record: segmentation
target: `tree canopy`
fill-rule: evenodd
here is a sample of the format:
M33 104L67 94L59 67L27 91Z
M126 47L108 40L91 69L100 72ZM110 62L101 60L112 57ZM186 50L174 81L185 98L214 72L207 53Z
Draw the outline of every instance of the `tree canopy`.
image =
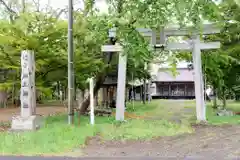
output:
M113 27L117 27L117 35L116 40L124 46L124 51L128 58L128 80L132 79L132 73L135 79L149 78L148 68L144 68L145 64L150 64L157 55L153 51L149 49L149 41L137 32L136 27L157 28L171 24L178 24L182 26L189 24L194 24L199 27L204 20L215 21L220 21L219 6L210 0L177 0L162 1L156 0L107 0L108 8L108 13L102 13L94 8L95 0L83 0L84 7L80 8L74 8L74 54L75 84L76 88L82 89L86 88L87 78L94 76L98 84L101 85L108 74L117 72L117 59L114 55L101 52L101 46L110 42L108 36L108 30ZM13 85L19 89L20 85L20 54L22 50L33 50L35 54L36 64L36 82L37 88L45 93L49 93L54 87L55 83L59 82L63 87L67 87L67 21L62 17L66 12L66 8L58 9L52 9L49 5L41 10L38 3L33 0L24 0L20 1L16 0L0 0L0 10L2 14L0 25L0 61L1 68L6 70L1 88L11 93ZM224 53L221 60L216 54L211 53L212 58L216 57L218 62L211 61L207 62L209 77L216 73L219 78L223 74L223 70L219 69L217 73L212 68L219 66L220 61L225 64ZM231 13L226 13L232 18L237 19L236 15L231 15ZM175 58L185 58L181 55ZM169 59L174 62L174 57ZM99 90L98 86L95 91ZM223 36L222 39L227 39ZM16 72L9 72L12 70ZM235 35L232 31L232 35Z
M214 36L208 37L205 39L217 40L221 42L221 48L215 51L209 51L203 54L203 60L204 64L203 66L208 83L214 87L218 91L218 95L221 99L225 100L227 95L233 95L230 93L235 93L235 95L239 95L239 66L240 68L239 57L240 50L239 43L240 37L239 35L240 31L239 26L240 18L239 13L240 7L232 0L227 0L219 4L219 15L221 15L219 18L223 25L222 29L220 34Z

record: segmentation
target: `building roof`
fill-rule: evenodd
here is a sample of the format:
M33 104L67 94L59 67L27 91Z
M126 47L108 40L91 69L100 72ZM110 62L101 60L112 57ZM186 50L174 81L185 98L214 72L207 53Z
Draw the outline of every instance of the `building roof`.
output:
M156 77L155 81L160 82L193 82L194 80L193 70L189 70L188 68L177 68L177 74L175 77L173 74L169 69L163 68L161 70L160 68Z

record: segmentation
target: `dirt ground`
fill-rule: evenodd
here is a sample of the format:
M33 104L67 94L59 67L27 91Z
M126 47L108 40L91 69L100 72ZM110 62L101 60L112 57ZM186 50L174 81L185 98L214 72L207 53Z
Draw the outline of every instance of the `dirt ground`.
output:
M195 130L195 133L172 137L165 137L156 139L149 141L127 141L123 142L115 141L102 142L100 138L96 137L89 140L87 147L83 150L84 156L99 157L117 157L121 156L132 157L140 156L141 157L150 156L171 157L194 158L215 159L240 159L240 126L226 126L222 127L210 126L194 126Z
M46 116L54 114L62 113L67 112L67 108L66 108L62 106L49 106L51 107L45 106L37 106L37 109L36 110L37 114L41 115ZM18 108L12 108L0 109L0 122L6 122L11 121L12 117L16 115L20 115L20 107Z
M206 160L214 159L212 160L221 159L240 159L240 125L213 126L207 125L198 125L193 127L195 130L195 132L191 134L187 134L178 136L157 138L150 141L142 141L144 140L136 141L102 141L100 137L95 137L88 140L86 147L82 151L84 156L97 157L157 157L175 157L173 158L179 157L182 159L208 159ZM184 105L191 102L178 100L176 101L163 101L169 106L179 106ZM194 108L185 108L181 112L193 114ZM181 115L177 113L172 115L172 119L181 119Z

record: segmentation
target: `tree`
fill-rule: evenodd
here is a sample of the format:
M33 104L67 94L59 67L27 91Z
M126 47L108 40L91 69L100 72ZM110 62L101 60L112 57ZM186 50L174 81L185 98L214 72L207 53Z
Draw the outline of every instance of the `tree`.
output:
M131 56L134 64L138 63L140 66L144 66L144 63L150 63L152 58L154 54L148 49L148 43L136 30L137 27L158 28L166 25L174 21L178 23L183 26L191 22L198 25L201 23L201 15L208 18L215 18L213 14L209 15L206 13L209 13L216 9L216 5L211 1L176 1L174 0L170 1L166 1L148 0L144 1L136 0L118 0L114 1L110 0L108 1L110 13L108 17L110 22L109 27L117 27L117 40L124 43L125 52L128 54L129 60L131 60ZM85 111L89 104L89 97L83 104L81 108L81 112ZM103 77L101 76L97 81L98 83ZM96 91L98 90L96 86Z
M48 78L46 78L48 74L58 70L66 68L66 57L61 56L64 52L64 48L66 48L66 36L65 36L67 24L65 21L59 20L57 16L53 14L49 15L45 13L38 12L34 13L32 11L32 7L27 8L25 3L24 8L20 13L11 8L11 5L7 5L6 1L1 1L4 5L9 16L11 21L10 22L5 18L1 20L1 29L0 27L1 37L0 53L1 59L1 67L6 70L15 70L14 74L7 73L5 80L1 85L4 90L11 90L11 86L15 86L18 90L20 86L20 53L22 50L29 49L35 51L37 67L36 78L38 90L46 91L46 87L50 87ZM61 75L59 75L59 80L63 79ZM14 6L19 6L17 2ZM18 92L13 92L19 95Z
M226 0L221 3L219 7L220 9L219 14L221 13L220 19L223 23L223 27L220 34L216 36L207 37L206 39L216 40L220 40L221 44L221 49L214 51L206 52L206 54L203 54L203 60L208 83L212 85L217 92L218 97L223 100L223 106L226 107L226 97L229 93L234 92L236 96L239 94L237 89L239 85L239 66L240 68L239 61L240 57L239 55L240 51L239 42L239 24L240 17L239 10L239 6L236 5L233 0ZM213 106L216 107L216 104Z
M82 10L75 10L74 18L75 22L74 27L75 64L76 78L76 87L85 89L86 85L86 79L93 76L97 79L94 91L96 93L104 81L105 77L110 73L115 72L116 74L117 58L112 54L104 55L100 49L102 44L110 43L108 37L108 30L113 27L117 27L117 36L113 43L117 41L123 45L125 53L128 54L128 75L134 73L135 77L139 79L145 78L149 76L148 71L143 69L146 62L148 65L156 55L148 48L148 41L136 31L136 27L145 27L158 28L175 21L183 26L188 23L195 23L198 27L201 23L201 16L205 17L208 19L216 16L207 14L216 9L216 5L211 1L202 0L196 1L191 0L185 1L178 1L174 0L168 1L148 0L144 1L138 0L108 0L110 14L101 14L93 8L95 0L84 0L85 8ZM4 0L0 0L7 16L1 22L0 32L1 36L1 49L2 63L2 67L7 69L14 68L17 72L11 76L16 78L13 82L9 72L3 84L15 84L19 87L20 86L18 81L20 73L19 63L20 51L24 49L32 49L36 54L36 63L37 67L36 76L37 85L38 89L44 89L53 90L56 81L66 87L67 63L67 47L66 40L67 22L59 18L63 10L56 11L51 9L46 12L39 10L39 6L34 5L32 2L21 5L15 3L13 8ZM86 111L89 103L89 98L82 103L80 113ZM20 8L20 12L15 10L15 8ZM8 18L11 20L9 24Z

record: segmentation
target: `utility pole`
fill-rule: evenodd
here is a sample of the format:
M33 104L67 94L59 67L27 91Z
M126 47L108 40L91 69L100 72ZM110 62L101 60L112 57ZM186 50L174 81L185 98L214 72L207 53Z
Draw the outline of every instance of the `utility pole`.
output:
M74 76L73 59L73 0L68 0L68 124L73 124L74 118L74 109L73 105L74 91Z

